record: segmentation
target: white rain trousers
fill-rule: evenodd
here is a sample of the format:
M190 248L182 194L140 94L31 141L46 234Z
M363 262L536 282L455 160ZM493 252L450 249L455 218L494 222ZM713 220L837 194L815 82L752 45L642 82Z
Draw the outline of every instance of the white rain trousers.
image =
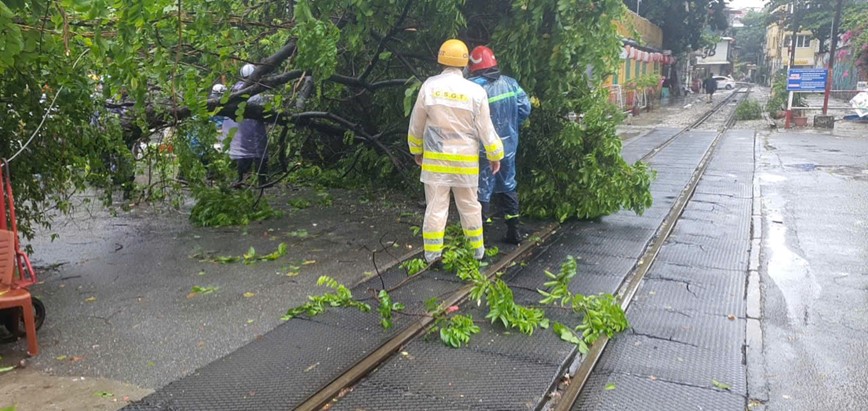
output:
M423 156L421 180L425 185L427 206L423 228L424 247L426 260L430 262L442 255L444 231L448 216L450 191L454 193L465 235L476 250L477 258L481 258L484 251L482 232L481 209L477 201L477 194L479 166L479 144L483 144L488 160L499 161L504 157L503 145L491 122L487 94L481 86L463 78L462 71L457 68L446 68L441 74L427 79L421 87L411 116L408 134L408 145L411 154Z
M454 187L425 184L425 192L427 205L423 225L423 233L425 256L426 261L431 262L440 257L443 249L443 242L448 215L450 196L450 190L454 196L464 234L472 248L476 250L476 258L481 259L484 254L484 248L481 206L477 199L477 187Z

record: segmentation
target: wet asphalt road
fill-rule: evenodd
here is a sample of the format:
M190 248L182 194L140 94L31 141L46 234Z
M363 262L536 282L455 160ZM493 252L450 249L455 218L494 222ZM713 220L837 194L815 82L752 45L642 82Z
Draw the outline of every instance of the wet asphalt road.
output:
M416 245L409 227L416 219L417 208L378 197L348 200L348 192L333 192L334 205L295 209L288 206L286 197L275 193L269 203L285 212L282 218L252 223L247 227L199 228L191 226L183 212L140 209L114 217L97 206L82 206L73 216L58 218L52 228L61 237L52 243L45 232L33 239L33 263L40 268L39 283L31 289L47 306L47 319L39 333L40 355L30 360L30 369L60 376L101 377L156 389L252 341L278 325L287 308L306 302L307 296L323 292L315 284L319 275L329 275L345 284L353 284L374 273L370 250L379 249L379 242L396 240L402 245L390 248L389 254L396 256L406 253L406 245ZM257 256L273 252L281 242L288 244L287 254L275 261L223 264L202 260L197 254L238 257L254 246ZM0 345L0 357L13 358L25 347L23 338L18 343ZM214 287L209 294L190 294L193 287ZM290 195L316 200L318 195L301 191ZM381 266L392 258L382 252L378 260Z
M761 274L763 301L762 324L764 342L765 384L761 384L750 397L766 401L768 410L868 410L868 313L868 160L868 139L809 133L778 132L762 135L762 154L757 166L762 195L763 231Z

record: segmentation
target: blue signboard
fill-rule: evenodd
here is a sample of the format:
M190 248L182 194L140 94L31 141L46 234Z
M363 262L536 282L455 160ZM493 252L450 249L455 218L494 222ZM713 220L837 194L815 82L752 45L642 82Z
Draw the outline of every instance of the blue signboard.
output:
M827 69L788 69L787 91L824 92L827 80Z

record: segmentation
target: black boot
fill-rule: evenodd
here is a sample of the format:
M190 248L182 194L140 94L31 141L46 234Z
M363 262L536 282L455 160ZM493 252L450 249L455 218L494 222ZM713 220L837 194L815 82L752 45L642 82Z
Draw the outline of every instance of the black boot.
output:
M523 234L520 231L518 226L519 224L519 218L512 218L507 220L506 219L507 228L507 232L504 241L510 244L519 245L524 238Z
M480 201L481 208L482 220L484 224L491 224L492 222L490 204L489 202L484 202Z

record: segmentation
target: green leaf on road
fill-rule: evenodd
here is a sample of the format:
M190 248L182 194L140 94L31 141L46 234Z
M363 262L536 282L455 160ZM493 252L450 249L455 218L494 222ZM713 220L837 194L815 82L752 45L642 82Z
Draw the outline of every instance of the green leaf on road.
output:
M561 340L577 345L579 345L581 341L570 328L565 326L561 323L555 322L553 325L553 331L558 335Z
M110 398L114 396L115 395L111 393L106 391L99 391L94 393L94 396L101 398Z
M605 389L606 391L610 391L616 389L616 385L613 383L608 383L607 385L606 383Z
M731 388L731 386L718 381L716 379L712 379L712 382L713 386L719 389L724 390L730 390Z
M14 368L14 366L10 366L8 367L4 367L0 368L0 373L5 373L13 370Z

